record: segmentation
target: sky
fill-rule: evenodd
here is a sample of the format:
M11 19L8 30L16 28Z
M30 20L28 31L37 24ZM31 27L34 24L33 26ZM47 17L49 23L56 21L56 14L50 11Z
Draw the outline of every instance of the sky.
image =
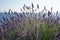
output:
M19 12L20 10L20 8L22 8L24 4L28 6L30 5L30 7L32 2L36 8L36 6L38 3L41 11L44 7L45 5L48 11L49 10L50 10L52 6L53 8L53 12L56 12L58 10L59 13L60 11L60 0L0 0L0 12L8 11L10 8L12 11L16 11Z

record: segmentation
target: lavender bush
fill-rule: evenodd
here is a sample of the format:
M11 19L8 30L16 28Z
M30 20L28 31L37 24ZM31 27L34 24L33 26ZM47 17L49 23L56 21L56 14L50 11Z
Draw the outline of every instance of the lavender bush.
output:
M53 19L53 16L52 16L52 8L51 8L51 12L50 11L48 11L48 15L47 15L48 17L46 17L46 14L41 15L43 11L38 13L35 13L34 6L32 2L32 8L31 7L28 7L24 3L23 9L21 9L22 13L12 12L10 8L9 12L7 13L7 12L4 12L4 13L7 17L2 17L4 19L0 20L0 40L60 40L59 37L60 37L60 30L57 29L60 29L59 25L60 26L60 24L58 22L60 18L58 16L56 19L55 18ZM37 4L37 9L39 9L39 5ZM43 10L46 10L47 11L46 7L45 6ZM28 10L27 12L26 9ZM26 12L24 12L25 10ZM38 15L38 14L40 14ZM28 11L29 11L29 12ZM58 12L57 12L58 13ZM57 15L57 14L56 15ZM7 15L8 15L8 16ZM9 16L9 17L8 17Z

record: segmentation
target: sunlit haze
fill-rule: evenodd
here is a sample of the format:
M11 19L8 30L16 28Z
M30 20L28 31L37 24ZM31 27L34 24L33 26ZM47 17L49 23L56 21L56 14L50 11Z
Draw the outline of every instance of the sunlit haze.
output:
M60 13L60 0L0 0L0 12L7 11L10 9L13 11L15 11L19 12L20 11L20 7L21 9L24 4L28 6L31 6L31 3L33 3L36 9L36 5L39 4L40 10L41 11L44 7L45 5L48 11L49 10L50 10L52 6L53 8L53 12L56 12L58 10Z

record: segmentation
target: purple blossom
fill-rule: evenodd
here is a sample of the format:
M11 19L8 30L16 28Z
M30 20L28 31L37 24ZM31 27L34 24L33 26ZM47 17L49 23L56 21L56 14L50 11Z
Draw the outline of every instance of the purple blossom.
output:
M39 5L37 3L37 7L39 10Z
M48 16L52 15L51 14L50 10L49 12L48 10Z
M31 34L30 29L27 29L27 36L30 36Z
M24 3L23 9L25 10L25 6L26 7Z
M21 36L24 37L25 36L24 33L25 33L23 29L21 31Z
M22 29L20 34L21 36L21 40L26 40L25 32L24 29Z
M38 40L38 32L34 34L35 38L35 40Z
M29 10L29 7L26 6L26 9Z
M32 8L34 8L33 2L32 4Z

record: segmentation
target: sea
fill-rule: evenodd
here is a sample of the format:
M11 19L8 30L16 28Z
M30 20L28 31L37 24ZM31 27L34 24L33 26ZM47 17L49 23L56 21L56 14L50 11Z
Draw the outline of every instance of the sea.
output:
M4 19L2 18L5 17L9 17L9 15L7 15L3 12L0 12L0 20ZM56 13L52 13L53 17L56 17ZM57 16L60 17L60 13L58 13ZM13 13L12 15L14 15ZM42 13L41 12L41 14L42 14Z

